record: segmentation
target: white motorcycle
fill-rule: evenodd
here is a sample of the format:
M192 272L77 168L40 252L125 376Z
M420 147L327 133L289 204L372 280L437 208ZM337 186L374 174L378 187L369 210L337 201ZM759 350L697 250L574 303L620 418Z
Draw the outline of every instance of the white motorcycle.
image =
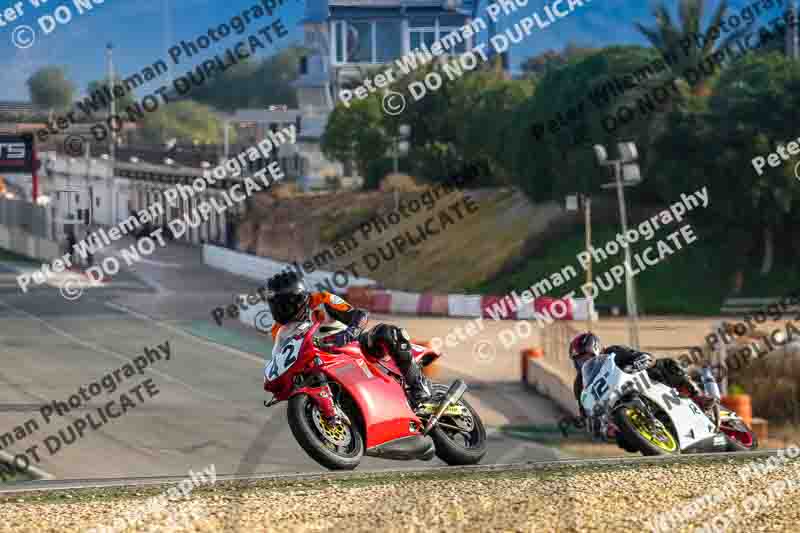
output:
M615 363L615 353L599 355L582 366L584 388L579 401L588 414L586 428L594 439L610 440L609 429L613 423L618 430L615 436L618 445L629 452L650 455L755 450L759 444L752 431L736 413L716 405L710 413L706 413L691 399L681 397L675 389L650 379L646 371L636 371L630 368L622 369ZM718 389L710 371L704 368L703 379L706 390L719 398Z

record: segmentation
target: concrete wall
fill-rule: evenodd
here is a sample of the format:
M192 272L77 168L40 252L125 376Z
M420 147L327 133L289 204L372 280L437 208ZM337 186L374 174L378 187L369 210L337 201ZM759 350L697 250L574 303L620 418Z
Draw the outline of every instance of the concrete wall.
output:
M277 261L263 257L247 254L208 244L203 244L203 257L204 263L212 267L245 277L263 283L271 276L287 269L291 264ZM328 282L333 285L333 272L325 271L316 271L305 275L306 281L312 290L316 290L316 284L320 283L327 287ZM348 276L346 283L342 283L337 289L343 290L348 287L375 285L376 281L366 278L356 278Z
M19 228L11 227L0 225L0 248L14 252L21 255L41 260L45 262L49 262L63 254L61 248L57 242L35 236Z

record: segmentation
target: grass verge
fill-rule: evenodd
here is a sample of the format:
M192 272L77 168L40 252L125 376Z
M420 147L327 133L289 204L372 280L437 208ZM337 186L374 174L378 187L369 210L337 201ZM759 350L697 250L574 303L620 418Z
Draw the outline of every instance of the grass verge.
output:
M674 252L635 276L635 281L640 313L708 316L719 314L722 303L729 296L735 269L733 256L737 252L728 248L726 236L691 225L697 240L688 244L679 234L677 239L681 245L680 250L666 237L684 225L685 221L657 231L653 240L635 242L631 247L633 254L641 254L648 246L653 249L648 255L651 259L659 256L657 241L664 241ZM502 295L514 290L519 292L569 266L575 269L576 275L556 288L555 283L548 296L559 297L573 290L582 298L581 286L586 282L586 272L577 259L577 254L585 250L585 233L582 227L566 237L550 243L545 249L509 275L495 277L470 287L470 292ZM784 295L800 285L800 270L777 264L768 276L761 276L757 267L751 265L744 273L745 282L740 297L776 297ZM625 285L624 280L608 291L601 291L594 303L599 306L613 305L625 308ZM592 240L594 248L601 248L616 237L620 227L613 225L597 225L592 227ZM617 254L591 266L595 283L615 265L623 264L625 251L620 248ZM634 258L634 268L641 271Z

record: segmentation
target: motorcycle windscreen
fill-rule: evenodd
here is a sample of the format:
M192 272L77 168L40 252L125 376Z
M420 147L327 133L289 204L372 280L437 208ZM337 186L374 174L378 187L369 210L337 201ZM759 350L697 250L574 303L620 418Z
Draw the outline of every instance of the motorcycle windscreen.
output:
M267 362L264 373L265 377L268 381L272 381L278 378L286 372L297 361L305 337L305 333L312 324L309 322L291 322L283 326L279 331L272 352L272 358Z
M608 357L609 356L604 354L595 357L583 364L581 368L582 380L584 388L588 387L603 367Z

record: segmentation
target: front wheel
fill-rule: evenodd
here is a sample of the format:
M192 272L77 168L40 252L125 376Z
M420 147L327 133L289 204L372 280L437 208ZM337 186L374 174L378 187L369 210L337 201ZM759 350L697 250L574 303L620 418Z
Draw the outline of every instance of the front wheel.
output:
M621 432L626 443L632 447L636 447L645 456L676 454L681 453L675 437L661 421L651 419L638 406L626 404L622 406L614 412L614 419Z
M342 421L334 426L329 424L324 418L318 408L307 394L299 394L289 399L287 413L288 423L295 438L308 455L323 466L332 470L351 470L356 468L362 459L364 452L364 443L358 427Z
M438 424L431 431L430 435L435 445L435 455L450 466L478 464L487 452L486 433L483 423L474 408L462 397L459 401L453 404L440 419ZM433 384L433 403L437 403L442 400L448 391L448 387L440 384Z

